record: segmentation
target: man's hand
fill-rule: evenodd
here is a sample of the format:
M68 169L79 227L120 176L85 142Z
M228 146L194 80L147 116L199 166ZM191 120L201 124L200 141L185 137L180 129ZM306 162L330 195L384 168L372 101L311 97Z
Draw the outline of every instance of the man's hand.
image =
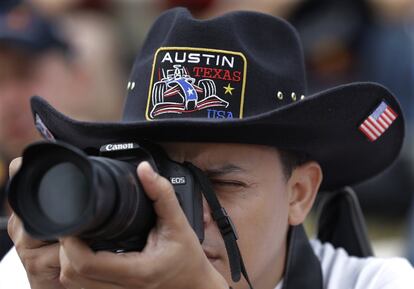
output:
M18 254L24 266L27 273L28 279L32 289L65 289L59 282L60 271L59 254L59 243L52 244L33 239L26 233L21 222L17 216L13 213L9 219L8 228L8 232L15 245ZM19 158L12 161L10 165L10 177L16 173L21 164L21 159Z
M154 172L146 161L138 165L137 174L149 198L153 200L154 208L158 217L157 223L150 233L146 246L142 252L133 252L118 254L103 251L94 252L84 243L79 239L71 237L61 239L60 255L61 273L60 280L67 289L126 289L138 288L165 289L212 289L216 288L224 289L229 287L224 278L214 268L207 259L197 238L180 207L172 186L168 180Z

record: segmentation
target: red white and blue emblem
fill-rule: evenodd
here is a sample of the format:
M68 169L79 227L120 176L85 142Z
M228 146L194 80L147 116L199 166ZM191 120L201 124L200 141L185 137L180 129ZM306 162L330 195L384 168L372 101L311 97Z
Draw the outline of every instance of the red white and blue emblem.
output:
M194 48L166 47L158 50L155 55L146 113L146 119L181 117L230 118L242 118L243 101L246 69L246 60L241 53L219 50Z
M378 139L391 125L397 118L398 114L393 111L383 100L380 105L365 119L359 127L359 130L372 142Z
M55 137L54 136L47 127L42 120L38 114L36 114L35 117L35 125L37 129L43 137L47 140L51 141L55 141Z

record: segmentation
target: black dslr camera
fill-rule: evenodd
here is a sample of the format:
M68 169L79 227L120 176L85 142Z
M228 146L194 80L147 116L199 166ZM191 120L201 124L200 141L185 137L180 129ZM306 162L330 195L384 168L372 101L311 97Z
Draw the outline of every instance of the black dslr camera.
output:
M204 236L202 198L200 188L192 173L185 165L173 161L167 157L163 150L153 144L121 143L108 144L101 147L99 156L89 156L82 151L66 143L41 142L31 145L24 150L22 167L12 179L8 187L9 201L13 209L21 219L27 232L37 239L54 241L61 236L73 235L82 238L95 250L125 251L142 250L146 243L147 237L156 220L151 200L147 197L136 175L136 166L143 161L148 161L154 169L172 183L181 206L189 222L202 243Z

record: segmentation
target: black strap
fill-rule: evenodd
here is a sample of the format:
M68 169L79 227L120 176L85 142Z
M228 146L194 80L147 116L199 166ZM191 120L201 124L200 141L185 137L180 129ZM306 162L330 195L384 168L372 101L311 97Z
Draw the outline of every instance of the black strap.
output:
M357 197L354 191L349 187L345 187L336 191L320 193L318 207L318 220L317 225L318 239L324 242L329 242L336 248L344 248L349 255L360 257L368 257L374 255L369 239L363 214Z
M305 288L310 289L323 289L323 280L321 266L319 259L316 256L310 244L302 225L291 226L289 232L289 237L288 252L286 260L283 285L282 289L301 289Z
M186 166L190 169L197 179L200 184L203 194L210 208L213 220L216 222L225 244L229 260L232 279L235 282L239 282L242 273L251 289L254 289L248 277L240 251L237 242L238 236L232 220L220 203L214 191L211 183L207 176L197 167L190 163L186 162Z

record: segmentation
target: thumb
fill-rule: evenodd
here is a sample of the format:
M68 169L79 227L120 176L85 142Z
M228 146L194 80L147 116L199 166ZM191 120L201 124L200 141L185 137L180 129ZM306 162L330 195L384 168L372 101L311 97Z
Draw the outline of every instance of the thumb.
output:
M148 162L143 162L138 165L137 172L139 178L147 195L153 202L154 208L159 220L164 224L181 227L182 229L183 223L187 222L185 215L180 206L173 187L171 183L165 178L156 173Z

